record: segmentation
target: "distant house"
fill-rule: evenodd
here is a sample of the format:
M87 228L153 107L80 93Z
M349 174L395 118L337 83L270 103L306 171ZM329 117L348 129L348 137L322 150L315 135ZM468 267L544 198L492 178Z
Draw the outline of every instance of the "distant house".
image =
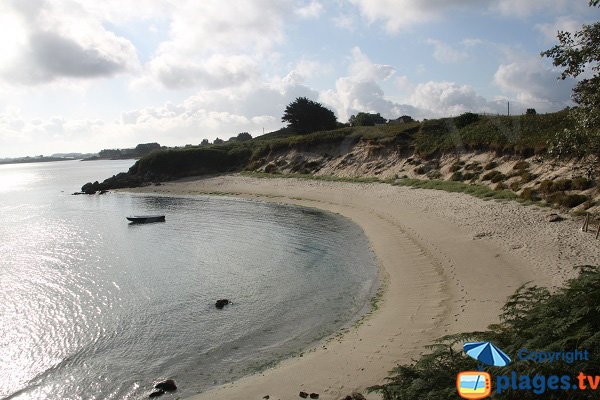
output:
M405 115L393 120L389 120L388 124L402 124L406 123L415 122L415 121L412 117Z

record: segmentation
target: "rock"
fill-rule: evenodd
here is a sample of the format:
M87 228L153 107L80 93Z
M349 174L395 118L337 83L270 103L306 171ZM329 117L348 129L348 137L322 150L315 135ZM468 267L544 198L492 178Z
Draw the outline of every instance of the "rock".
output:
M100 190L98 193L99 195L103 195L109 192L108 190Z
M159 182L154 183L155 186L159 186L163 185Z
M564 220L564 218L557 214L553 213L547 216L547 221L550 222L559 222Z
M299 394L300 397L302 398L306 398L310 395L308 393L301 391Z
M270 399L270 396L269 395L265 395L264 397L263 395L263 399L268 400Z
M319 399L319 394L315 393L312 393L308 396L312 399Z
M149 395L149 398L153 398L161 396L166 393L165 392L164 390L157 390L153 392Z
M156 390L157 389L169 392L176 391L177 387L174 380L170 379L168 379L158 383L154 386Z
M223 309L225 305L231 304L229 303L231 302L227 299L219 299L221 300L217 300L215 304L215 307L219 309Z
M72 195L82 195L86 193L83 192L76 192L72 193Z

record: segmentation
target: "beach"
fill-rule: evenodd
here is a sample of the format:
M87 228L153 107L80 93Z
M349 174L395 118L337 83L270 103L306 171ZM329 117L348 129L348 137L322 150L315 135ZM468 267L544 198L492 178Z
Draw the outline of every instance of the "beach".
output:
M312 207L340 214L350 219L363 230L377 258L380 270L381 288L376 308L357 325L320 343L300 356L282 362L273 368L201 394L193 399L260 399L268 395L270 399L294 399L300 391L319 394L321 399L339 399L355 391L364 392L366 387L384 382L389 371L399 363L408 363L425 351L424 347L443 335L484 329L496 321L506 298L525 282L557 287L576 274L572 266L600 263L600 249L592 234L580 232L580 222L567 216L562 222L547 222L547 216L553 210L509 202L484 201L464 194L401 187L377 183L349 183L281 178L262 179L238 175L216 177L188 179L129 190L136 192L172 195L222 195Z

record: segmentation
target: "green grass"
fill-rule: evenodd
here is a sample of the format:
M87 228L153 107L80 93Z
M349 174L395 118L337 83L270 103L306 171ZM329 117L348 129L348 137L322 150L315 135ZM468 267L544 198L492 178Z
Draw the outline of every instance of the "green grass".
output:
M431 180L424 180L407 178L403 178L395 181L393 184L399 186L407 186L416 188L427 189L440 190L448 192L461 193L465 193L483 199L510 200L517 200L517 195L511 191L507 190L503 190L497 191L483 185L471 184L455 181Z

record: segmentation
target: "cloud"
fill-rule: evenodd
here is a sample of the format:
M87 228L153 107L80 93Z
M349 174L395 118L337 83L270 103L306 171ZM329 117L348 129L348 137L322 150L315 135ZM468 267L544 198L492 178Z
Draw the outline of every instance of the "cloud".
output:
M149 68L152 74L165 86L170 89L185 89L198 86L204 88L213 89L236 86L244 83L259 76L257 63L251 57L243 55L231 56L226 56L218 54L213 55L202 61L196 62L179 59L175 56L166 54L156 58L149 63Z
M346 29L351 31L355 29L355 21L353 16L349 15L340 15L335 17L334 18L333 16L332 21L336 27L343 29Z
M442 17L445 12L451 9L466 6L477 6L482 2L479 0L434 0L426 1L400 0L348 0L352 3L357 6L363 15L371 22L381 20L385 23L385 27L388 32L394 33L407 28L413 25L431 21Z
M583 14L590 12L585 1L564 0L498 0L493 2L477 0L433 0L425 1L403 0L347 0L357 6L362 15L367 18L369 22L384 21L385 29L390 33L396 33L416 25L433 21L444 17L451 11L456 11L462 8L473 10L473 9L498 13L508 16L526 17L541 12L557 15L567 12L575 12Z
M295 13L302 18L309 19L314 19L319 17L323 11L324 7L319 1L315 0L311 0L309 3L295 10Z
M433 55L436 60L443 63L456 63L464 60L468 57L468 53L463 50L458 50L447 44L438 40L428 39L427 43L434 46L434 51Z
M535 107L542 111L548 111L572 105L570 98L575 81L574 79L558 80L559 73L547 68L543 65L542 60L535 58L524 59L508 64L500 65L494 76L495 83L506 93L513 95L522 103L531 107Z
M63 78L85 78L108 77L135 69L138 65L137 53L131 42L105 29L99 21L91 17L80 7L75 4L55 3L45 0L16 0L2 3L0 9L4 30L4 42L0 47L4 52L0 64L0 76L7 81L30 85L44 83Z
M467 112L483 112L494 113L499 112L500 108L499 103L487 100L476 92L474 88L468 85L462 85L452 82L441 82L429 81L429 82L418 84L409 98L409 102L415 106L423 110L427 110L429 116L435 116L440 117L452 115L457 115Z
M543 34L547 42L557 42L557 35L559 31L564 31L573 33L581 29L583 22L569 16L563 16L558 18L552 23L537 24L535 27L537 30Z

